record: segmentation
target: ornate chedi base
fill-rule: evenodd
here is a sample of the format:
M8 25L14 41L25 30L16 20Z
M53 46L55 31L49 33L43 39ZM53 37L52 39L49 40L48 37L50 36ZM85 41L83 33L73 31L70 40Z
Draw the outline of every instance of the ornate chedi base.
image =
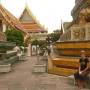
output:
M11 65L17 61L18 59L17 52L12 50L14 49L13 48L17 45L15 43L11 43L6 41L6 37L5 37L4 33L0 32L0 73L4 72L8 72L11 71ZM8 51L8 52L7 53L7 51Z
M48 63L48 72L51 73L62 75L66 76L74 74L77 70L79 65L79 62L78 62L80 55L81 50L85 50L86 52L86 56L89 57L90 57L90 35L89 31L90 27L89 25L90 25L89 23L83 26L79 26L81 25L71 27L70 30L69 30L64 34L63 35L60 39L61 41L56 42L53 46L54 52L54 54L58 55L56 57L52 57L54 55L52 55L51 54L51 58L47 59L49 60Z
M53 46L54 46L54 53L58 56L56 57L51 57L54 55L51 55L48 59L48 72L51 73L55 74L62 75L66 76L74 74L78 69L79 65L79 61L80 53L81 50L85 50L86 52L86 56L89 57L90 57L90 0L75 0L75 6L72 11L71 13L73 18L73 20L66 28L65 33L61 36L60 37L60 41L56 42ZM88 66L90 70L90 61L88 65Z
M88 56L89 58L90 54L90 40L86 41L74 41L60 42L56 42L54 47L56 48L54 48L56 52L59 56L63 56L74 57L80 57L81 51L82 50L86 51L86 56Z
M54 47L54 53L58 55L55 57L51 57L56 55L52 55L52 52L50 57L49 55L48 62L48 72L51 73L60 75L65 76L73 75L78 69L79 65L79 61L80 55L81 50L85 50L86 52L86 56L90 57L90 41L69 41L65 42L56 42L53 47ZM88 65L88 66L90 70L90 61Z
M88 23L82 26L83 25L75 25L73 26L68 30L61 36L60 41L56 42L53 46L54 49L54 53L58 56L54 57L51 57L54 55L50 55L52 56L48 59L48 72L51 73L61 75L67 76L69 75L73 75L78 69L79 64L80 52L81 50L85 50L86 52L86 56L89 57L90 57L90 23ZM90 62L89 64L89 69L90 67Z

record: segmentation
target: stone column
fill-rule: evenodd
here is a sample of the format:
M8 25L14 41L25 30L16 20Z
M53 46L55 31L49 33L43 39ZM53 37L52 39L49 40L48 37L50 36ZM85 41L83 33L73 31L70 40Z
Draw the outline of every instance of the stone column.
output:
M27 48L27 55L30 56L31 56L31 44L29 44L29 46Z
M85 27L86 36L85 34L85 40L90 40L90 25L87 24Z
M6 24L3 23L2 28L4 33L6 30Z
M71 30L71 41L74 40L74 34L73 36L74 31L73 33L73 27Z
M29 53L31 57L32 50L31 52L32 48L30 43L29 45L29 51L30 49Z

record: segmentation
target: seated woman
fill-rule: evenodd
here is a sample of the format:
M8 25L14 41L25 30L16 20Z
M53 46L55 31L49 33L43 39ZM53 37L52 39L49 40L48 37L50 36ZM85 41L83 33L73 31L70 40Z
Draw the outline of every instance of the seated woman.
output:
M88 75L89 71L88 73L88 68L87 63L88 65L89 60L85 55L85 51L82 50L81 53L81 58L79 60L80 65L79 68L78 73L77 71L74 75L75 79L76 84L77 82L78 87L83 88L86 84L85 80L87 75Z

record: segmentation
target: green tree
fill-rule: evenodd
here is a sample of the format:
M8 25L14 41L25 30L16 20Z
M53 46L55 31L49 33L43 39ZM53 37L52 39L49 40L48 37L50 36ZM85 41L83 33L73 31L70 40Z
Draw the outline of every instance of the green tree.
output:
M13 29L7 29L5 33L7 38L7 41L11 42L15 42L17 46L23 46L24 42L24 37L21 31Z
M31 45L39 45L39 41L36 39L31 41Z
M58 40L59 40L60 36L60 30L54 30L53 33L49 34L48 36L50 41L55 42Z

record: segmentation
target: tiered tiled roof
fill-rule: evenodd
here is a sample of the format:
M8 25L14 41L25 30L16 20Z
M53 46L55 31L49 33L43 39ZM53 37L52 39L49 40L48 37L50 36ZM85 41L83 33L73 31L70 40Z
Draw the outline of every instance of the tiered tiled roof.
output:
M36 24L38 23L21 23L24 28L27 32L45 32L45 30L42 30L40 26L38 25Z
M0 13L7 24L8 25L9 25L14 28L21 31L26 35L27 33L22 26L17 18L15 17L7 10L0 4Z
M27 4L24 10L19 19L20 20L22 25L27 32L32 32L30 33L35 32L48 32L40 25L39 21L38 23L36 19L32 14L32 13L28 7Z

